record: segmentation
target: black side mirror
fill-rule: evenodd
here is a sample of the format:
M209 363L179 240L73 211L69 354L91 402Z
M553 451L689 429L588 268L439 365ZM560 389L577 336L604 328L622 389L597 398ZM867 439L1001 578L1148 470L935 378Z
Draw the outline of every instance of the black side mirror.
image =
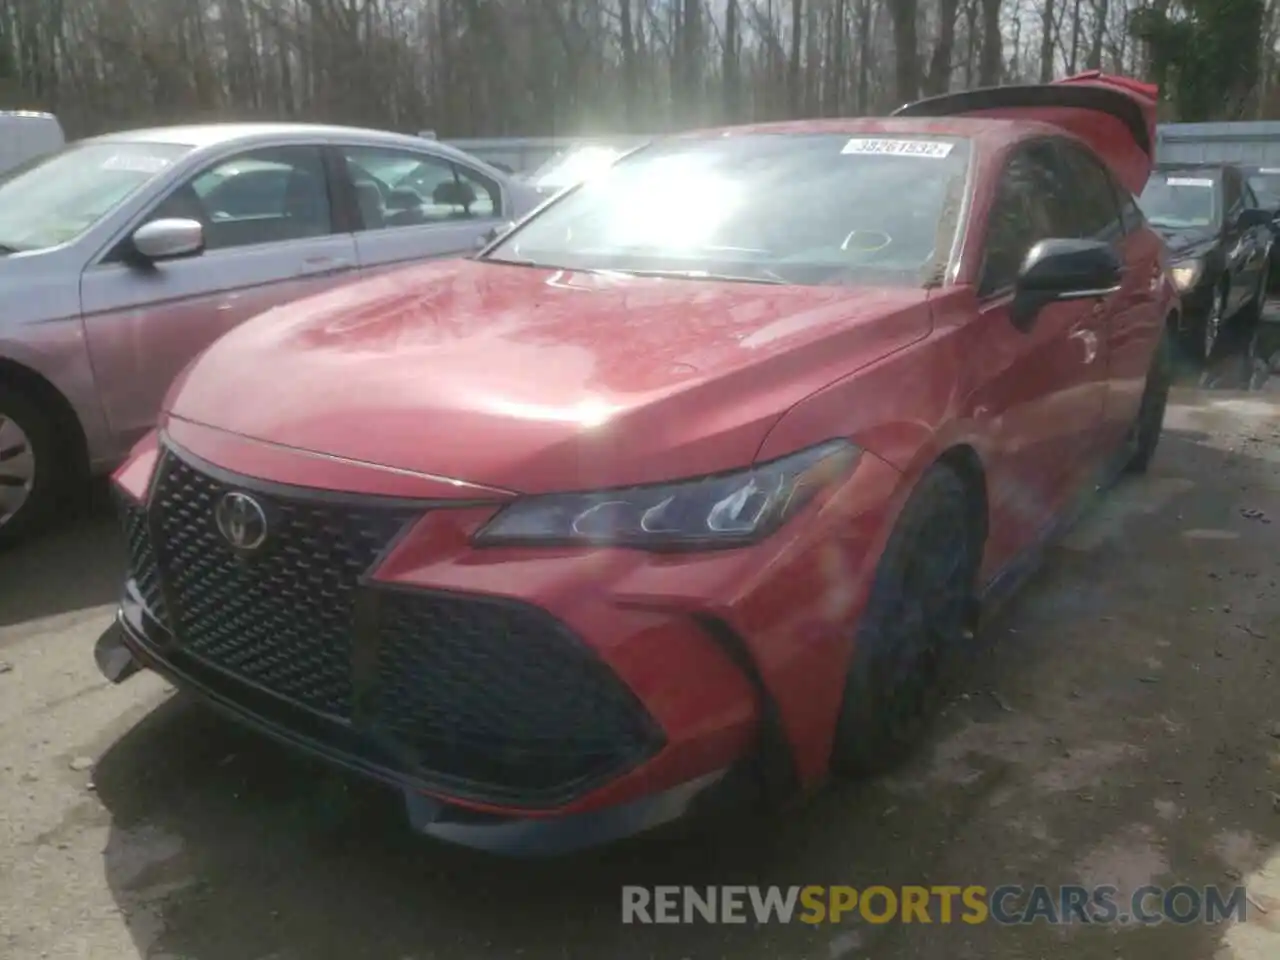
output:
M1255 208L1247 208L1239 214L1237 221L1238 229L1245 230L1268 225L1272 218L1268 211Z
M1071 239L1049 239L1037 243L1026 255L1016 282L1011 320L1019 330L1030 330L1040 309L1053 302L1103 298L1119 289L1124 264L1110 244L1099 241Z
M481 250L500 239L512 230L515 225L513 221L508 221L501 224L496 225L483 233L476 239L475 248L477 251Z

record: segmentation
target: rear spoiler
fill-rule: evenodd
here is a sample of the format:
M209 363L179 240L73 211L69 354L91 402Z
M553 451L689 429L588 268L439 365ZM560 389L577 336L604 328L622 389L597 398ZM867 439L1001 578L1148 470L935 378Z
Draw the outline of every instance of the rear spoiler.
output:
M1138 146L1149 158L1155 156L1147 113L1139 100L1146 99L1154 105L1158 95L1158 87L1131 79L1104 75L1099 71L1090 71L1047 84L996 86L930 97L900 107L891 115L897 117L947 117L995 110L1072 108L1094 111L1110 115L1124 124Z

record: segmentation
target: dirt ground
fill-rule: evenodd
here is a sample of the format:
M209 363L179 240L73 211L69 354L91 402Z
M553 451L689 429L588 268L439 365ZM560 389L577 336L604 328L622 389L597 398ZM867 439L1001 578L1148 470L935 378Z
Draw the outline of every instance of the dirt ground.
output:
M1277 665L1280 618L1280 375L1264 382L1256 349L1175 395L1154 471L1111 492L1053 552L1045 568L985 633L986 645L916 759L892 777L865 784L832 786L786 817L714 838L646 840L565 861L514 863L432 844L407 835L398 806L382 794L344 781L215 717L148 674L113 688L95 672L90 646L111 615L122 559L110 511L103 507L47 540L0 557L0 957L205 960L381 960L783 958L909 960L1114 960L1277 960L1280 955L1280 739ZM1250 920L1235 925L1084 928L972 926L621 926L622 884L1037 884L1248 884Z

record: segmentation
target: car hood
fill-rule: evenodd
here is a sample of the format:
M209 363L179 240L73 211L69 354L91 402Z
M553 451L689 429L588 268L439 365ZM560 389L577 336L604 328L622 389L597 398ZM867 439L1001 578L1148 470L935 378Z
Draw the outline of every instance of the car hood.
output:
M1216 232L1211 228L1169 228L1152 226L1161 237L1172 254L1183 255L1200 252L1214 245L1217 240Z
M927 292L920 289L780 286L573 272L454 260L393 272L271 311L233 330L207 350L176 382L165 404L168 415L253 439L332 456L520 492L625 485L712 472L748 465L779 415L813 391L929 334Z

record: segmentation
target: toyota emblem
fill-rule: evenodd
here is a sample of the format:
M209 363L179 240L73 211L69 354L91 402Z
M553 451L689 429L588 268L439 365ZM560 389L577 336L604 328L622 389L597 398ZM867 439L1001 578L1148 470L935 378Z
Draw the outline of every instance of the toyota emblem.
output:
M214 517L218 531L233 548L240 551L255 551L266 541L268 533L267 517L264 510L257 500L247 494L239 492L228 492L219 500L215 509Z

